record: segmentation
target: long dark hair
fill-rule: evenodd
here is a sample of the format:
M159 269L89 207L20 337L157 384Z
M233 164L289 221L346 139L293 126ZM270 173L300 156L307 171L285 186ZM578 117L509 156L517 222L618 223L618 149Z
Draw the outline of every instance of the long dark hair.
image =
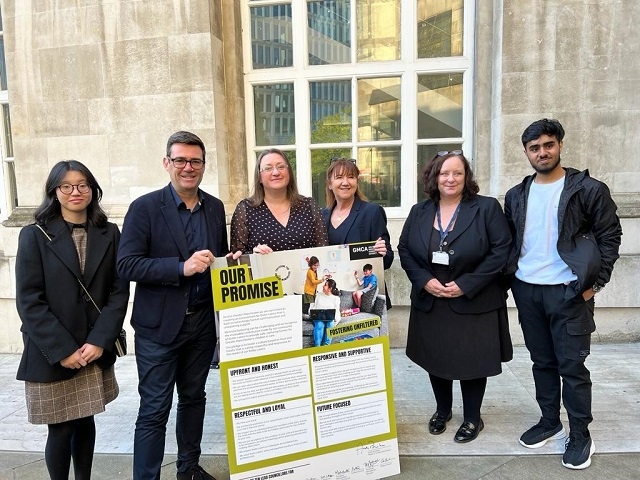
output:
M327 278L326 283L330 288L332 295L336 296L340 296L340 292L334 279L328 279Z
M76 171L83 175L90 186L92 191L92 199L87 208L87 216L88 222L92 225L101 227L107 224L107 216L100 204L103 192L90 170L82 163L76 160L64 160L57 163L51 170L45 184L43 201L35 211L34 216L36 223L44 226L53 220L61 216L61 208L57 198L56 190L63 180L66 174L70 171Z
M271 148L261 152L257 159L254 171L254 181L253 192L248 199L251 206L258 207L264 200L264 187L261 181L261 174L260 170L261 166L261 162L264 157L269 154L275 154L280 155L288 167L289 175L289 181L286 190L287 198L293 206L300 202L302 197L298 191L296 179L289 160L284 152L275 148Z
M435 202L439 204L440 198L440 192L438 186L438 180L443 164L448 158L457 157L461 160L464 166L465 174L465 183L462 194L462 201L468 200L474 197L479 191L479 187L475 179L469 163L465 156L461 153L457 154L449 151L447 154L442 155L436 154L424 167L422 171L422 180L425 194Z

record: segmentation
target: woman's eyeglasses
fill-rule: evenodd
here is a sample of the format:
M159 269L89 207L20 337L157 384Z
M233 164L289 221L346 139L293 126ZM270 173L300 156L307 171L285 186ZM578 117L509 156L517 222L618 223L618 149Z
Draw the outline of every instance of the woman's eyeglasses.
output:
M265 166L260 169L260 172L271 173L272 173L275 168L278 172L281 172L287 169L288 169L288 165L284 164L277 164L276 166L268 165Z
M90 185L86 183L82 183L78 184L62 184L57 187L63 195L69 195L73 193L74 188L77 189L80 194L84 194L88 193L91 189Z
M458 155L463 155L463 151L461 150L454 150L450 151L439 151L437 152L437 156L445 156L449 154Z

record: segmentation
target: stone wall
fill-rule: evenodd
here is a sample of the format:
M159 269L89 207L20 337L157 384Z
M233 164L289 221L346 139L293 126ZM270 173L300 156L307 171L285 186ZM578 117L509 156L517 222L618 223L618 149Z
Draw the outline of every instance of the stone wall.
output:
M207 145L207 170L202 188L222 198L229 213L248 192L239 0L178 0L56 1L4 0L3 16L19 207L0 230L0 352L18 352L22 346L15 306L14 266L18 232L41 199L43 184L50 167L61 158L76 158L89 165L105 191L105 207L118 224L131 200L168 182L161 163L167 137L177 129L189 129L201 136ZM531 172L519 139L522 131L530 122L545 116L558 118L567 129L562 164L588 170L609 185L620 208L624 234L621 252L611 283L597 298L597 341L640 340L640 297L631 285L640 284L640 162L636 159L640 146L640 32L640 5L631 0L497 0L477 3L476 30L474 144L474 168L483 193L502 199L506 190ZM390 312L391 335L395 346L402 346L408 317L409 285L398 258L387 275L392 301L398 308ZM388 219L394 250L405 219ZM521 341L513 307L511 318L515 341Z

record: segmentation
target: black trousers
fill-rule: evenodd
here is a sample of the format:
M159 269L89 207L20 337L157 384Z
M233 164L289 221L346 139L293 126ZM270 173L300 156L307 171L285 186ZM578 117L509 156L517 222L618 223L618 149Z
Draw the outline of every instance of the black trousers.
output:
M544 418L553 423L560 421L560 398L567 411L571 431L588 432L588 425L592 420L592 382L585 361L590 352L591 334L594 330L594 300L585 301L582 296L565 298L566 285L541 285L529 284L515 278L511 287L526 345L533 363L532 369L536 392L536 398Z
M178 395L176 422L176 435L178 450L176 466L179 473L199 463L206 401L205 386L216 343L216 334L213 307L209 306L193 314L186 316L182 327L173 343L166 345L135 335L135 349L139 380L140 405L135 429L134 444L133 475L135 480L159 480L164 451L166 428L172 405L174 386Z

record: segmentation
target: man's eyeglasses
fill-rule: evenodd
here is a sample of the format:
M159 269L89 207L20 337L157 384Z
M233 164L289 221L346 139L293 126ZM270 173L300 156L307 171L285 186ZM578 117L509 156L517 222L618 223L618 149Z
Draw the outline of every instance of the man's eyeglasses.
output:
M281 172L287 169L288 169L288 165L284 164L277 164L276 166L268 165L265 166L260 169L260 172L271 173L272 173L275 168L278 172Z
M90 185L86 183L82 183L78 184L62 184L57 187L63 195L69 195L73 193L74 188L77 189L80 194L84 194L88 193L91 189Z
M449 154L456 155L463 155L463 151L461 150L453 150L451 151L438 151L437 154L440 158L440 156L445 156Z
M205 161L201 159L195 159L187 160L186 158L179 157L175 158L168 158L173 164L175 168L181 169L185 168L188 162L194 170L199 170L203 168Z
M346 161L356 164L356 159L350 158L339 157L335 157L331 158L330 163L330 165L339 161Z

